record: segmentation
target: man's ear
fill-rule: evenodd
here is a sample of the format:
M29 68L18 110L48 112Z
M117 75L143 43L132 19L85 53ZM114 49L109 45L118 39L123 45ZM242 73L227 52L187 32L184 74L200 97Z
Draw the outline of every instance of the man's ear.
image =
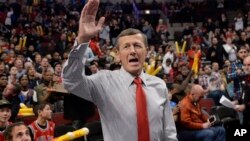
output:
M115 50L115 55L117 60L120 60L120 53L118 49Z
M39 115L41 111L42 110L37 110L37 116L39 116Z

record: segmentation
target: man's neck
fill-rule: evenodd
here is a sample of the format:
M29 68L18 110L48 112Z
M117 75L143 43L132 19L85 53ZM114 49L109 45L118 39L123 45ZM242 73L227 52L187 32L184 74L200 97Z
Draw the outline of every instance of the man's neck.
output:
M22 91L27 91L28 89L28 87L27 86L23 86L22 89Z
M6 127L8 122L4 122L0 121L0 128L2 128Z
M38 124L42 126L46 126L46 122L47 120L40 117L38 117L37 122Z

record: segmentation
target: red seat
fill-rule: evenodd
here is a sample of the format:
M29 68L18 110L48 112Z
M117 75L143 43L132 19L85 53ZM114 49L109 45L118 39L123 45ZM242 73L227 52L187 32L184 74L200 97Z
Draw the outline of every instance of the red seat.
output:
M72 123L72 120L65 119L64 116L63 112L56 112L58 113L53 113L52 121L55 122L56 127L57 126L68 125Z
M64 117L63 112L59 112L57 113L53 113L52 121L55 122L56 127L57 126L68 125L72 123L72 121L70 120L64 119ZM37 119L37 117L35 116L25 116L23 117L19 117L19 119L25 123L27 125L28 125Z
M201 108L201 109L205 110L208 114L211 114L211 110L213 106L215 106L214 100L211 98L202 98L199 102L199 104Z

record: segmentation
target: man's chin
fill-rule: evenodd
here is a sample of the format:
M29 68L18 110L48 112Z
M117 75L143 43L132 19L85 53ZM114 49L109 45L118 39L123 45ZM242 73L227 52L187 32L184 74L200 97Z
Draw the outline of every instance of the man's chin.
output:
M137 69L135 70L128 70L130 71L127 70L129 73L135 76L139 76L141 72L142 71Z

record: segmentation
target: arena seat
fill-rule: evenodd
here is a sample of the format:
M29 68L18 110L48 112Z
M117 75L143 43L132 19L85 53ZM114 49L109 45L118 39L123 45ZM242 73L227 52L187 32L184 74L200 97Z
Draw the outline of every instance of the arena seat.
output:
M211 114L211 111L212 107L216 106L215 105L214 100L211 98L202 98L199 102L199 104L201 108L201 109L205 110L208 114Z
M72 123L72 121L70 120L64 119L64 117L63 112L59 112L57 113L53 113L52 121L55 122L55 125L58 126L68 125ZM34 121L35 121L37 117L35 116L27 116L21 117L22 116L18 117L19 122L20 121L22 121L27 125L28 125Z

